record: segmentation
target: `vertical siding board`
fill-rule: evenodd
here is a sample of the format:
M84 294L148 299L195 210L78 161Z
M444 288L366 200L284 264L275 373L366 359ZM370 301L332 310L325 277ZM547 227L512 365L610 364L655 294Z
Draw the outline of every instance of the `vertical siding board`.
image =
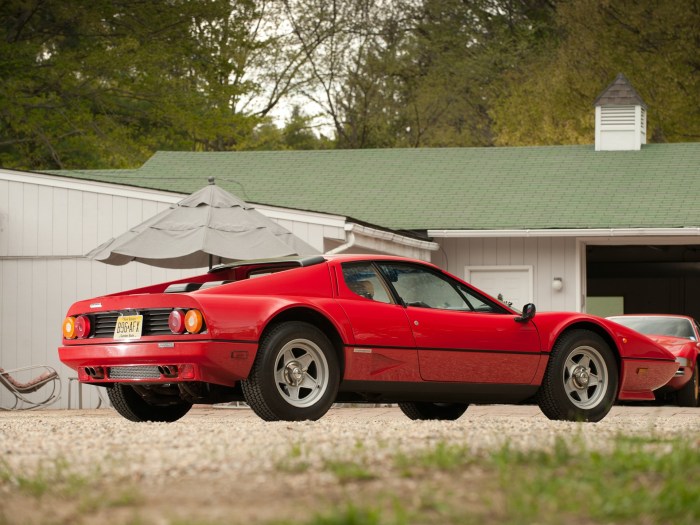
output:
M32 341L32 337L31 321L34 315L33 292L35 284L32 276L31 265L31 261L24 260L16 261L17 281L18 285L16 293L16 302L13 307L15 311L17 328L15 332L15 366L24 366L31 363ZM28 319L30 322L29 326L27 323Z
M497 245L496 264L505 266L513 264L511 257L511 238L497 238Z
M127 198L123 197L113 197L112 216L112 232L110 237L115 237L127 231L129 227L128 218Z
M53 247L54 225L53 218L54 214L53 207L53 197L54 189L46 186L39 186L38 203L39 208L38 219L38 242L37 255L42 256L48 256L52 255Z
M84 219L83 214L83 202L84 192L73 190L69 190L68 195L68 206L67 210L68 222L68 232L67 255L76 256L84 255L82 233L82 224Z
M141 200L132 198L127 198L127 228L124 230L132 228L140 224L144 219L143 215L142 202Z
M324 249L323 226L314 224L309 224L309 238L307 242L316 250L322 253Z
M51 255L58 256L68 254L68 237L69 233L68 222L68 190L60 188L54 188L52 198L52 208L53 230Z
M17 362L17 346L18 314L17 305L19 280L18 282L17 267L18 262L15 260L0 261L1 265L3 286L3 294L0 300L2 301L2 317L0 320L2 328L0 332L0 349L2 353L2 362L0 365L4 368L10 369L15 367Z
M85 254L99 245L98 238L98 222L100 212L98 206L98 199L96 194L85 192L83 198L82 227L83 236L82 243L81 254Z
M41 211L39 207L39 195L38 186L31 184L24 184L22 195L23 199L22 204L22 221L21 225L22 237L22 243L21 254L27 256L36 256L38 252L39 220L39 216Z
M510 238L510 265L525 265L524 258L524 238Z
M33 358L38 357L38 362L46 364L54 360L55 349L49 348L48 339L47 340L49 327L48 318L48 303L47 299L48 275L47 269L48 263L46 259L35 259L30 261L24 261L29 268L32 282L30 314L31 324L30 330L32 339L28 354L28 364L33 364L37 361Z
M101 194L97 196L97 216L96 220L97 224L97 236L96 245L99 245L107 241L113 237L112 231L113 213L113 197L108 195L103 195Z
M551 286L552 270L552 261L551 238L537 238L538 250L538 279L537 283L538 295L541 310L548 311L552 309L552 290Z
M24 184L14 182L10 182L8 192L9 201L8 202L8 242L9 244L8 255L12 256L23 255L22 248L22 241L23 197L23 190Z
M0 180L0 257L7 256L9 253L9 182L4 180Z
M561 277L564 287L561 291L556 291L552 289L552 299L550 308L553 310L567 310L566 297L566 289L570 287L572 283L568 282L566 268L566 239L562 238L553 238L551 245L551 278L549 281L551 287L553 277Z

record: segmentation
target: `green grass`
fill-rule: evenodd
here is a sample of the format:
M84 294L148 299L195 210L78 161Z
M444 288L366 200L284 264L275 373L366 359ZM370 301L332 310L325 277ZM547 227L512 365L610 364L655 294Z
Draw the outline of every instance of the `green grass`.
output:
M416 472L426 469L451 470L455 470L475 460L465 445L456 445L440 442L433 448L422 451L412 454L399 453L394 458L394 464L403 477L413 477Z
M0 484L17 487L22 493L38 498L48 493L55 493L67 496L74 496L82 492L90 484L90 480L86 477L70 472L65 461L57 460L48 465L44 465L31 475L27 475L12 469L5 460L0 459Z
M366 481L375 479L378 477L362 465L352 461L326 461L324 465L327 470L334 474L341 483L346 483L354 481Z
M465 444L441 442L413 453L395 453L392 461L374 464L370 449L356 445L353 460L330 458L312 462L309 458L310 450L302 444L293 444L286 457L277 465L280 476L291 475L315 467L332 474L338 482L325 486L301 486L318 506L298 514L295 501L278 501L280 516L297 516L295 521L282 521L287 525L415 525L439 523L443 525L484 525L534 523L549 525L564 523L591 524L660 524L687 525L700 523L700 438L671 439L621 436L613 439L604 450L587 447L582 437L559 438L548 448L525 451L509 444L489 453L472 454ZM7 499L19 494L29 505L50 506L56 501L71 502L72 516L82 523L99 513L118 511L120 516L131 516L132 523L141 523L138 516L148 504L141 491L148 489L138 483L120 482L116 485L98 472L76 476L62 460L49 462L32 474L23 473L0 460L0 490ZM0 525L16 523L0 509ZM192 516L186 522L197 523L197 508L183 509ZM234 520L211 525L238 523Z
M553 450L527 453L504 448L493 454L490 460L497 469L509 516L548 523L557 523L555 517L569 515L602 523L635 522L643 519L653 523L691 524L700 522L700 452L697 445L678 440L668 441L618 438L608 453L584 449L574 450L559 439Z
M433 447L413 454L399 453L394 458L394 472L386 475L399 475L421 480L425 487L416 497L406 494L375 494L371 506L353 505L338 507L309 521L295 522L303 525L364 524L390 525L400 523L440 523L444 525L538 523L544 525L566 523L634 524L638 523L686 525L700 523L700 441L687 442L677 439L669 440L633 437L618 437L606 451L591 450L579 439L568 440L557 439L551 449L522 452L509 444L490 454L474 456L464 446L439 443ZM363 480L364 476L352 474L350 463L326 464L346 482Z

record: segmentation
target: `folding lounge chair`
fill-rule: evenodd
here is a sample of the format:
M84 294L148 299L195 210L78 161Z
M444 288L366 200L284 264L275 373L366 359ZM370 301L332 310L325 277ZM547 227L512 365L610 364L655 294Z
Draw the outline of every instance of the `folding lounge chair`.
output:
M60 397L61 381L55 369L44 365L36 365L8 370L0 369L0 384L13 395L10 402L11 406L0 406L0 410L22 410L46 407L57 401ZM27 372L31 372L32 379L24 382L17 378L27 374Z

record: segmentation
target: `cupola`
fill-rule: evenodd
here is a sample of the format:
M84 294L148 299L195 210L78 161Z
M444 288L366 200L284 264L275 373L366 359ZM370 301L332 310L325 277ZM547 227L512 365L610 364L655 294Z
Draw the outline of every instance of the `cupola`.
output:
M647 109L646 105L624 75L620 72L615 79L598 97L595 102L595 151L613 151L640 150L642 144L646 144L646 133Z

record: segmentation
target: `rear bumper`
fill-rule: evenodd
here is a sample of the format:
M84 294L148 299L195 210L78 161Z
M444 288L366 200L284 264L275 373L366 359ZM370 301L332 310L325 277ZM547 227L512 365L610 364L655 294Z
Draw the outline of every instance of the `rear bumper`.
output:
M670 360L630 359L622 359L622 365L619 399L624 400L633 401L654 400L654 395L653 391L666 385L674 376L678 368L678 362Z
M257 342L194 341L184 342L161 341L159 342L115 343L87 345L65 346L59 347L59 356L62 362L78 372L78 377L81 382L93 384L126 383L170 383L190 381L200 381L230 386L248 376L257 350Z

